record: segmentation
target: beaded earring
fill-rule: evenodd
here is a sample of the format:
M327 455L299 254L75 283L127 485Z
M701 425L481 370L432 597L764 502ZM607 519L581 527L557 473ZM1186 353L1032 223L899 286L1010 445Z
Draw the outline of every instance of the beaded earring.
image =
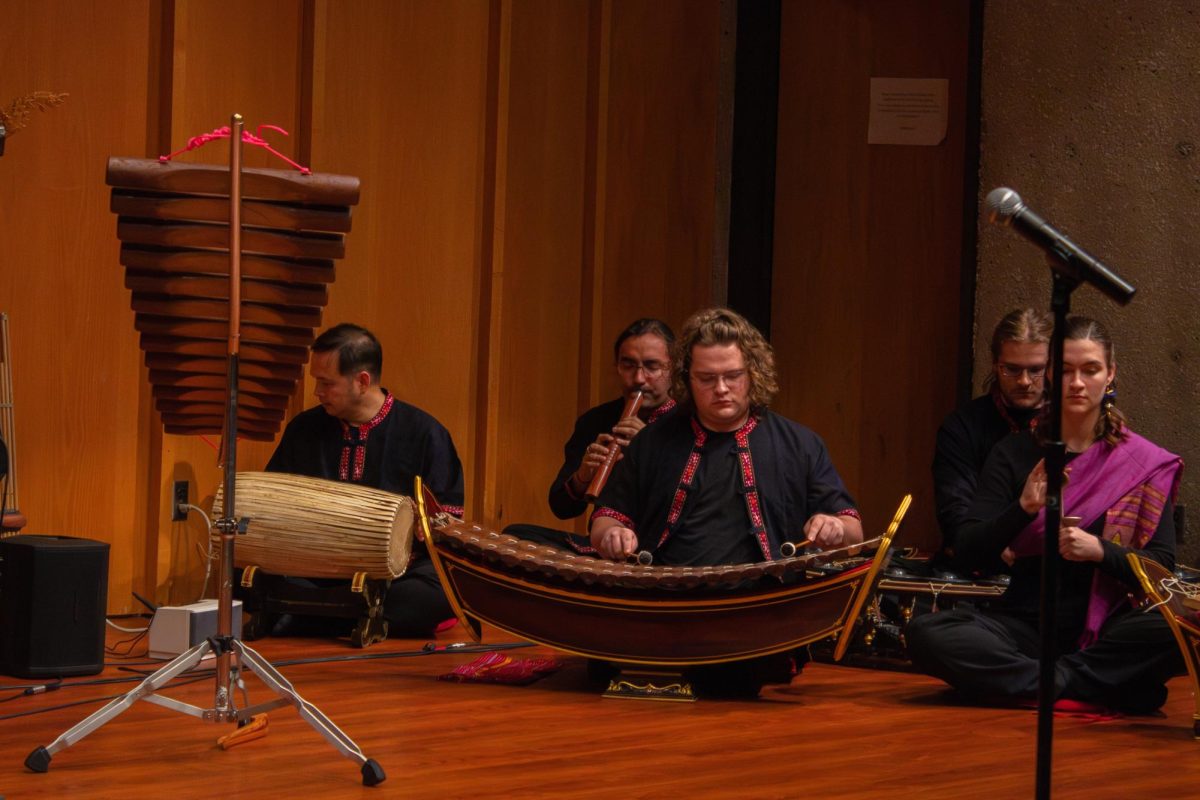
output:
M1107 429L1111 432L1119 432L1121 426L1120 420L1114 412L1115 405L1117 397L1115 382L1108 384L1105 388L1105 393L1102 399L1102 408L1106 423Z

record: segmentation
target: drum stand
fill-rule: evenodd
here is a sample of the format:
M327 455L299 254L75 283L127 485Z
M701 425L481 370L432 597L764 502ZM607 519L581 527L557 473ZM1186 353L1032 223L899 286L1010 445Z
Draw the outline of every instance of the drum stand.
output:
M375 786L387 778L377 761L368 758L356 744L317 708L300 696L289 681L264 658L232 635L232 582L235 535L245 531L245 521L238 521L235 510L237 408L240 311L240 182L242 117L234 114L231 127L230 202L230 297L229 306L228 399L224 441L224 517L215 523L222 542L219 577L217 635L201 642L154 672L131 691L104 706L50 742L33 750L23 763L33 772L46 773L53 754L74 744L142 700L213 722L237 722L240 728L248 724L255 714L290 704L296 707L299 715L343 755L359 763L364 785ZM167 683L197 666L203 659L214 655L216 684L213 707L204 708L156 694ZM277 695L276 699L238 710L233 699L233 686L247 693L240 674L244 665Z

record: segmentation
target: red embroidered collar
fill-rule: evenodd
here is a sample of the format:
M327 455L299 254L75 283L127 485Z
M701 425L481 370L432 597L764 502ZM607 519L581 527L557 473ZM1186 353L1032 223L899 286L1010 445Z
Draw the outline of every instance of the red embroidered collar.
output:
M743 491L752 532L766 560L773 560L761 507L749 445L749 437L760 421L758 414L752 414L745 423L733 434L736 445ZM694 438L693 448L686 463L669 510L666 527L655 548L661 548L678 526L683 508L701 460L702 449L710 434L693 414L691 421Z
M676 402L669 397L665 402L650 412L645 421L646 425L654 422L676 407Z
M1013 418L1007 405L1004 400L997 384L993 384L990 393L994 404L998 412L1004 421L1008 424L1011 433L1020 433L1026 430L1036 430L1040 415L1037 413L1033 414L1027 425L1023 427Z
M339 463L339 478L343 481L361 481L363 473L368 435L371 430L378 426L389 414L394 404L394 397L385 391L385 399L378 413L368 421L358 426L352 426L340 419L343 436L343 447ZM353 474L351 477L351 460L353 460Z

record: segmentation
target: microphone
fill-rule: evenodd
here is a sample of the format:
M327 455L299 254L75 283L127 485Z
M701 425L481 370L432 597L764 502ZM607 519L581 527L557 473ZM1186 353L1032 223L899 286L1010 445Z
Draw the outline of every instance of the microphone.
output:
M1137 290L1098 259L1088 253L1030 209L1015 191L1004 186L990 191L986 199L990 222L1012 227L1035 244L1058 258L1051 260L1056 269L1081 282L1089 283L1120 305L1128 304Z

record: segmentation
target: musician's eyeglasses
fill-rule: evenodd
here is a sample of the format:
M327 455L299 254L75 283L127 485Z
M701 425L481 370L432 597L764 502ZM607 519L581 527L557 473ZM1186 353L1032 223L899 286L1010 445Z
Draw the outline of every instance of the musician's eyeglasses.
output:
M1000 374L1007 378L1013 379L1018 378L1023 374L1028 374L1031 381L1041 380L1046 374L1046 366L1024 367L1017 365L1005 363L999 363L998 366Z
M635 374L640 368L646 376L651 379L659 377L667 370L668 366L666 363L654 360L641 362L632 359L622 358L617 361L617 369L623 373Z
M708 389L715 387L720 381L729 387L740 386L747 376L747 371L744 369L717 374L707 373L692 373L691 377L699 386Z

